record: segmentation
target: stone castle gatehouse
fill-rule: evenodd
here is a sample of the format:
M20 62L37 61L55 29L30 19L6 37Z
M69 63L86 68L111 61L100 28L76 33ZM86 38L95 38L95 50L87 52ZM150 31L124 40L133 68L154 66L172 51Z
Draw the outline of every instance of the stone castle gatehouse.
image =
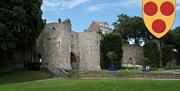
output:
M42 60L43 66L47 67L48 69L52 71L55 68L59 68L69 70L73 69L86 70L101 70L100 63L100 45L101 35L95 32L79 32L81 33L73 32L71 29L71 23L69 19L64 21L60 22L62 21L60 19L58 23L50 23L46 25L44 31L42 32L37 40L37 47L36 45L38 57Z

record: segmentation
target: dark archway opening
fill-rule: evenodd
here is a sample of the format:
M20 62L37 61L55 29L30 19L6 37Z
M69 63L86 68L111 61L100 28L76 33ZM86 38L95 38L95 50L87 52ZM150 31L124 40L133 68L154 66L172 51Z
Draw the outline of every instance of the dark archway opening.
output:
M42 60L42 55L40 54L38 54L38 62L40 62L41 64Z
M79 69L79 63L78 59L74 53L72 51L71 53L70 57L71 55L70 60L72 69Z
M43 55L39 54L38 53L36 61L34 61L27 63L27 66L28 70L32 70L39 71L42 64L42 56Z

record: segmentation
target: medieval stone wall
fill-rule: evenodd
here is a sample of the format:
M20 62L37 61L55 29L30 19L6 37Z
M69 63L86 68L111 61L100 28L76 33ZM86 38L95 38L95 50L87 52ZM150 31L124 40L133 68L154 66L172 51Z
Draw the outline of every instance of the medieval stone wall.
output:
M123 47L123 53L122 64L129 64L138 65L142 65L143 63L143 47L138 46L136 45L124 44Z
M73 69L88 70L101 70L100 63L100 42L101 38L100 34L99 34L95 32L83 32L79 33L71 31L71 25L70 20L65 20L65 21L57 23L51 23L46 25L44 30L40 35L37 41L36 50L37 48L37 54L42 56L42 61L43 65L52 71L56 68L64 69L69 70ZM143 48L135 45L124 44L123 47L123 55L122 64L129 64L140 65L144 63L142 63L143 57Z
M80 55L79 48L80 48L79 45L79 33L73 32L71 32L71 52L78 56Z
M50 68L54 67L58 67L64 69L71 69L70 64L69 66L70 58L69 52L70 50L70 45L69 45L71 41L70 33L71 29L70 31L71 28L69 28L70 26L63 23L50 23L52 24L47 24L43 32L40 36L38 40L37 41L37 52L41 55L42 55L43 64L48 67Z
M47 24L45 27L44 31L42 32L37 40L37 54L41 55L42 57L42 59L43 65L47 67L51 70L55 69L53 68L58 68L70 70L74 67L71 66L75 64L73 63L72 65L72 59L74 62L74 58L77 63L78 67L79 65L78 69L83 70L101 70L100 67L100 43L101 36L97 33L93 32L93 33L90 32L78 33L71 31L71 24L69 20L65 20L64 22L55 23ZM76 56L72 58L72 54Z
M82 61L80 61L80 69L89 70L87 69L97 70L101 70L100 65L100 41L101 37L98 33L94 32L82 32L84 33L79 33L80 47L80 60L84 60Z

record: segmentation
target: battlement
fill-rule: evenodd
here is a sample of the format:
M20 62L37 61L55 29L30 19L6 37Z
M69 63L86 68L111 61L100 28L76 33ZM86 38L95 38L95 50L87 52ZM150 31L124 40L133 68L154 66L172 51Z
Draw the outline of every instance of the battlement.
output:
M63 21L60 19L58 19L58 22L50 23L46 24L44 30L56 30L61 27L63 27L67 28L71 30L71 23L70 19L67 19Z

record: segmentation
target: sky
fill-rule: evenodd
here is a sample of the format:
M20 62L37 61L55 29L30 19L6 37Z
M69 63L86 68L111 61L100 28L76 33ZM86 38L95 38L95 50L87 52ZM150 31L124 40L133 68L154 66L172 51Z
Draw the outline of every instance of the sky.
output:
M47 23L56 22L57 22L59 18L63 20L68 18L71 20L72 26L72 30L78 32L82 32L89 27L93 20L94 21L105 21L109 23L111 29L112 27L113 29L112 23L117 21L117 15L124 14L128 15L129 16L138 16L142 17L142 0L43 0L42 10L43 12L43 19L47 19ZM176 16L174 24L172 27L173 28L180 26L180 0L176 0Z

